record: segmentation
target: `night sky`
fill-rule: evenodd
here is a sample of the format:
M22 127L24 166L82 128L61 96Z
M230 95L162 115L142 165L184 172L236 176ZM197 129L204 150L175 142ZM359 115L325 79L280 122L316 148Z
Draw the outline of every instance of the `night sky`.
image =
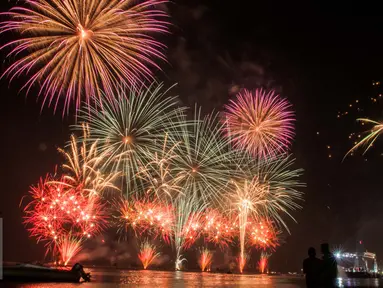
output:
M358 116L368 116L381 121L383 106L378 103L371 104L369 99L379 94L379 87L372 86L373 81L383 80L383 18L378 15L377 7L354 5L350 2L337 6L321 1L315 4L279 1L175 1L168 6L171 15L172 33L163 39L168 45L168 63L160 63L164 71L157 73L158 79L170 85L177 82L178 86L173 91L180 96L185 105L192 106L197 102L202 105L205 112L222 109L236 88L253 88L262 86L275 89L291 101L296 112L296 136L292 150L297 160L296 167L304 167L305 173L301 180L307 184L302 210L293 213L298 223L288 222L292 235L285 235L284 243L270 259L272 270L289 271L298 270L309 246L318 247L323 240L350 251L355 250L356 241L362 240L367 250L377 253L378 259L383 259L383 233L381 227L383 219L383 201L381 169L383 162L383 143L379 140L372 150L362 157L362 151L342 162L342 158L352 145L348 137L351 132L364 131L354 122ZM45 248L30 238L22 223L22 211L19 205L21 199L28 191L28 187L63 161L57 151L57 147L62 147L69 138L70 132L68 126L74 123L73 115L62 118L60 111L54 115L52 108L40 111L41 103L36 101L36 89L26 97L24 91L19 93L19 89L27 78L22 78L9 84L5 78L0 81L2 101L1 108L1 170L0 209L4 222L4 259L10 261L29 261L41 259ZM348 106L358 100L362 111L356 112ZM10 64L2 52L1 72ZM11 5L6 1L1 1L1 11L6 11ZM0 35L0 44L11 39L12 35ZM337 118L338 113L348 110L349 114L345 117Z

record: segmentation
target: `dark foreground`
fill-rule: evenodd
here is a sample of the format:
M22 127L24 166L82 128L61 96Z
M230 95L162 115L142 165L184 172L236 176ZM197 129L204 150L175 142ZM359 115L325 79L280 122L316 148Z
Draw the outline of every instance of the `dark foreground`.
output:
M223 274L209 273L181 272L157 271L139 271L117 270L108 270L86 269L91 271L92 277L92 281L88 283L77 284L55 283L50 284L48 283L41 284L37 283L29 284L18 284L0 283L0 287L37 288L66 288L79 287L83 288L90 287L153 287L157 288L168 287L212 287L216 288L221 287L283 287L288 288L301 287L305 287L305 283L303 278L298 276L278 276L256 275ZM340 287L378 287L383 284L382 280L376 279L344 279L341 283Z

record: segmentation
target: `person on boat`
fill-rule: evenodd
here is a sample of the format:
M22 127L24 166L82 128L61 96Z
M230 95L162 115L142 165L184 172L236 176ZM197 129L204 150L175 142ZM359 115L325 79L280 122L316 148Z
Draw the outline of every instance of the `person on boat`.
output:
M322 266L322 262L320 259L316 258L316 252L315 248L311 247L308 250L308 255L309 257L303 261L303 273L305 274L306 278L306 287L311 288L319 287L320 281L320 275Z
M329 245L328 243L324 243L322 244L321 245L321 253L323 254L322 259L321 280L322 286L327 288L336 287L337 274L338 274L337 266L337 262L335 256L330 252Z

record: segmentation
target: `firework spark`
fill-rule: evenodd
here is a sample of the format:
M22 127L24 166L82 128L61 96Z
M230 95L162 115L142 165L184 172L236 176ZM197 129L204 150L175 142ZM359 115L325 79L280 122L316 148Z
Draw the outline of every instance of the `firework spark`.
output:
M129 96L123 92L111 101L104 97L96 101L98 106L104 108L101 113L97 107L89 106L85 108L79 116L80 120L86 122L89 129L89 135L87 139L90 143L97 142L101 154L104 155L105 161L103 165L104 170L121 172L125 177L127 186L126 193L142 191L141 187L142 177L137 177L138 174L143 171L148 163L153 160L152 156L156 153L161 154L163 150L164 138L169 127L176 126L178 117L186 108L177 108L177 97L166 97L168 90L164 91L161 84L137 92L131 91ZM82 125L74 125L74 130L83 130Z
M263 274L263 272L264 274L268 265L268 259L270 256L270 254L263 252L261 254L260 261L258 263L259 272Z
M288 150L291 141L294 135L294 113L290 110L291 106L286 100L281 98L272 91L268 92L262 89L257 89L254 93L247 90L237 95L236 101L232 100L226 107L225 118L227 136L231 139L235 147L245 150L255 156L262 158L266 158Z
M64 98L64 107L63 114L67 112L72 102L79 108L83 100L90 104L92 98L100 97L101 90L112 96L117 86L134 86L146 79L152 78L149 66L153 66L160 70L153 59L164 59L163 49L164 45L154 39L151 35L165 33L168 26L166 13L158 7L168 1L162 0L127 1L113 0L108 1L96 0L34 0L27 0L25 7L14 7L9 12L1 13L9 19L0 23L0 32L14 31L21 37L2 46L1 49L13 47L7 57L20 57L2 74L10 76L11 80L23 74L31 76L23 87L29 91L33 84L40 84L40 94L43 98L43 104L54 105L55 111L60 98Z
M210 267L212 263L213 253L212 255L211 251L206 248L201 250L201 256L200 254L199 264L202 272L211 270L210 269Z
M156 246L152 244L147 240L145 240L140 246L140 251L138 255L138 257L142 263L144 269L146 270L153 261L161 255L159 254L161 253L157 252Z
M371 148L379 136L382 134L383 130L383 123L378 122L373 120L362 118L358 119L357 120L357 121L362 122L363 126L365 124L372 124L374 125L372 129L370 130L368 134L346 153L345 157L359 148L364 147L365 147L365 149L363 153L364 154Z

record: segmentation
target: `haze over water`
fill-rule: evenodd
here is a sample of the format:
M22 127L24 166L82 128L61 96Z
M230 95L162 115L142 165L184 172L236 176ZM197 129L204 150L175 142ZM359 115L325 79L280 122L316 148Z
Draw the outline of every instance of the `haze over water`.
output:
M89 269L92 275L92 281L88 283L84 283L80 284L76 283L72 284L64 283L58 284L54 283L10 284L0 283L0 287L35 288L65 288L80 287L85 288L92 287L154 287L158 288L167 287L228 287L281 287L288 288L305 287L305 282L303 277L295 276L280 276L228 274L210 273L186 272L154 271L106 270ZM377 279L345 279L340 287L378 287L382 281Z

